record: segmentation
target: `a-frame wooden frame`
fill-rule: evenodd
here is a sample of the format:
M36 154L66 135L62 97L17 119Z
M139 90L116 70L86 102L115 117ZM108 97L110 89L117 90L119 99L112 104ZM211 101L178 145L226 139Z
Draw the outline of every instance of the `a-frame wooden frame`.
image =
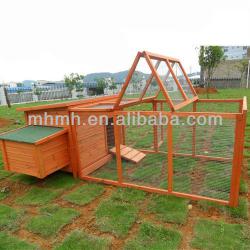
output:
M174 111L179 109L197 100L198 97L193 87L191 82L186 73L182 65L178 59L173 58L160 55L145 51L141 52L138 52L130 70L129 71L126 80L120 93L115 104L115 109L119 109L125 106L128 106L128 104L123 104L122 101L123 97L135 71L140 59L143 57L145 58L148 65L151 70L151 74L147 80L144 88L139 98L135 100L132 99L130 103L132 104L139 103L143 100L148 99L156 99L160 91L162 92L171 110ZM166 78L171 74L182 96L184 101L178 104L174 104L162 80L157 72L157 70L161 62L165 62L168 69L169 70L167 74ZM173 67L176 62L182 71L185 78L193 94L194 98L189 98L186 94L178 79L173 70ZM159 90L156 95L148 98L144 97L151 83L153 78L155 78L157 83L159 87ZM152 62L152 59L157 61L154 67Z

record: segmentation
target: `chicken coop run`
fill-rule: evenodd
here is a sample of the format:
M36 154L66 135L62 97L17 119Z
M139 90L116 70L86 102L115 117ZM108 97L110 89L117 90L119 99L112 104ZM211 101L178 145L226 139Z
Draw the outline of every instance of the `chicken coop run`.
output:
M177 196L197 200L207 200L234 207L238 205L240 178L243 159L244 134L246 121L247 99L199 99L180 61L176 59L144 51L138 53L129 71L125 81L119 94L115 95L63 103L23 108L18 109L24 111L26 120L28 126L37 127L42 135L36 140L25 140L25 134L14 131L5 133L0 136L5 169L11 171L33 175L42 178L51 173L60 169L70 172L75 176L84 180L92 181L124 187L129 187L157 193ZM43 154L47 144L51 156L47 161ZM36 164L28 165L28 160L32 157L37 160ZM45 126L50 130L49 134L41 132ZM33 151L25 150L27 146L31 146ZM56 131L52 131L52 127L56 127ZM18 141L15 133L19 134Z

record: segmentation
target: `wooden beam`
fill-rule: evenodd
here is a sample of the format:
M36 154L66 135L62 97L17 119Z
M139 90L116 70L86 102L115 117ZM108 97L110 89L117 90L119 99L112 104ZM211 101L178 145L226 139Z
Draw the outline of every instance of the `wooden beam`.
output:
M141 52L138 52L132 66L129 71L127 77L120 93L115 104L114 108L117 109L120 105L120 103L124 95L130 81L134 72L141 57Z
M166 130L168 140L167 143L167 152L168 150L167 157L167 170L168 190L170 194L173 190L173 176L174 172L173 167L173 134L172 125L170 121L171 117L172 116L168 116L168 122L169 120L167 127L167 132Z
M146 52L144 54L145 58L151 69L151 70L153 73L155 77L157 82L158 82L159 86L163 93L166 99L166 100L169 104L171 109L174 110L174 106L170 97L163 83L156 70L152 64L150 59Z
M149 78L148 78L145 86L142 93L141 94L140 99L138 100L142 100L144 96L145 95L148 88L151 83L154 76L152 72ZM155 66L156 70L157 70L160 64L160 61L158 60Z
M184 101L188 100L188 98L181 85L172 68L168 60L165 61L167 65L168 69L169 67L169 71L170 71L173 78L178 88L181 93L181 94L183 97Z
M179 65L182 71L182 72L184 75L186 79L186 80L188 83L194 96L197 96L197 94L192 84L192 83L189 78L185 71L183 66L182 66L181 62L178 62Z

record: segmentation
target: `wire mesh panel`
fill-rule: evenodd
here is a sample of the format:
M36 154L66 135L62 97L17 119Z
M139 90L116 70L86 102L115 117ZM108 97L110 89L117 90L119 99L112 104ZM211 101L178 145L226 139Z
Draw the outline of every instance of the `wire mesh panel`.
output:
M144 57L141 57L137 65L135 70L132 75L122 99L122 103L127 103L125 102L132 100L130 99L138 100L142 95L143 91L148 83L149 80L151 83L148 88L146 94L146 96L153 96L157 93L158 89L158 85L154 79L152 79L153 77L152 72L149 66Z
M237 102L222 102L224 103L218 102L209 102L209 104L206 102L198 102L197 108L197 112L219 112L234 113L238 113L239 111L239 103Z
M123 176L124 182L127 182L138 185L151 187L162 188L167 189L167 154L163 152L158 152L158 143L155 143L155 140L160 137L161 129L158 125L149 125L150 122L149 119L153 118L145 115L143 119L134 114L132 118L130 115L130 119L134 119L134 124L130 124L126 126L125 142L128 147L139 150L141 152L145 153L145 157L141 161L137 163L132 162L128 160L122 162ZM144 121L143 125L138 125L142 120Z
M215 120L211 119L211 121L207 115L207 124L202 124L198 123L198 117L196 120L195 125L182 125L186 117L180 118L180 125L173 126L174 155L173 164L174 171L173 184L174 191L204 196L206 197L224 200L228 201L230 196L230 191L232 172L232 165L234 146L234 140L235 120L231 119L223 119L222 123L215 123Z
M173 68L172 66L175 75L177 78L180 84L188 98L190 98L190 99L194 97L194 95L188 82L179 64L180 63L174 63Z
M178 104L184 101L184 99L173 77L169 70L167 65L165 61L161 61L161 62L157 70L157 72L161 79L171 99L174 104Z

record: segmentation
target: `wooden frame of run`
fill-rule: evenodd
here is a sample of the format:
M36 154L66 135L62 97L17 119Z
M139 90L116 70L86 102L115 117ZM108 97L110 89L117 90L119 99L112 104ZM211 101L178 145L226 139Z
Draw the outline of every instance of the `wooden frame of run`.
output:
M162 115L166 115L170 120L172 115L177 115L180 117L187 117L191 115L195 117L203 116L207 117L214 116L220 116L224 119L235 121L236 125L235 127L234 150L232 158L222 157L215 157L197 154L195 150L195 143L196 129L193 125L193 137L192 154L175 153L173 150L173 132L171 122L167 126L167 152L161 152L155 149L156 142L154 137L154 148L151 150L140 150L145 153L161 153L166 155L168 161L167 170L168 175L166 176L168 184L168 188L164 189L146 186L138 185L124 181L123 174L123 170L120 152L120 140L121 142L120 126L115 124L117 117L121 115L125 116L131 113L136 116L136 111L131 112L119 110L114 112L114 120L115 138L116 152L118 152L116 157L118 181L116 181L90 176L80 176L81 179L109 184L122 187L129 187L155 193L172 195L195 200L205 200L215 202L224 205L228 205L235 208L238 204L240 176L243 156L244 136L247 107L247 101L245 97L244 99L232 99L226 100L214 99L216 100L208 99L196 100L193 104L193 112L176 112L156 111L156 104L160 104L161 108L165 100L152 100L153 111L139 111L140 115L149 116L153 115L157 116ZM186 156L194 158L222 162L232 162L231 185L229 200L225 200L187 193L173 191L174 180L173 159L174 156ZM239 113L212 112L197 112L197 103L234 103L239 105ZM154 131L154 136L158 136L157 135Z

